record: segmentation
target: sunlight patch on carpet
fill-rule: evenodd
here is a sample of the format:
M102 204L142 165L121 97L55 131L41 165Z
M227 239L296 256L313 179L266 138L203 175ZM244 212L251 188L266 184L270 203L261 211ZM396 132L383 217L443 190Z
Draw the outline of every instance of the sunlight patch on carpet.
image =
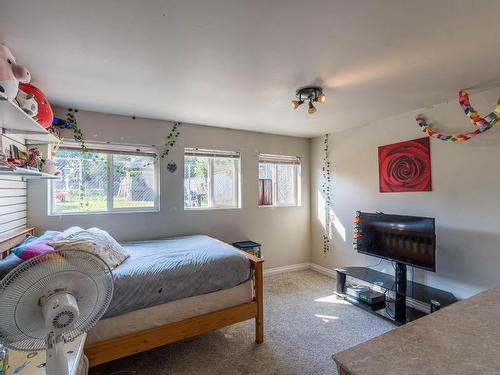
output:
M320 302L331 303L348 305L350 303L342 299L339 299L336 294L332 294L334 295L331 295L319 298L314 300L316 302Z

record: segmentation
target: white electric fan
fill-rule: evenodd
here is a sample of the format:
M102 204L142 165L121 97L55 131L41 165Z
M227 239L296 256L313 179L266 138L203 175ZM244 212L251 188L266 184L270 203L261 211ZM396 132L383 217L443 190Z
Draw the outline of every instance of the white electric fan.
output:
M47 357L46 368L46 375L68 375L68 365L64 343L73 340L91 328L102 317L109 305L113 292L113 280L110 268L100 257L87 252L76 250L62 250L41 255L24 262L9 273L0 283L0 343L11 349L21 351L35 351L46 350Z

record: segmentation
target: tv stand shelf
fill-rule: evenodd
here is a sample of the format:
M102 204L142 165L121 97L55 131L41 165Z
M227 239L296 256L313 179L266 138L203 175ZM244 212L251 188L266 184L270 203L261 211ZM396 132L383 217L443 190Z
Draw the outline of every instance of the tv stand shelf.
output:
M406 291L402 290L396 291L396 280L394 276L364 267L343 267L336 269L337 275L337 295L365 310L378 315L397 324L403 324L426 315L431 311L431 305L437 305L441 308L445 307L457 301L454 295L445 291L418 283L406 280ZM361 281L372 285L381 292L386 292L386 306L375 306L355 299L345 294L346 282L346 277ZM394 317L392 313L396 310L396 303L400 305L400 309L406 307L406 314L403 314L403 321ZM420 311L423 309L428 311L426 312ZM387 294L394 294L388 297ZM394 299L398 300L395 304ZM415 308L418 305L419 309Z

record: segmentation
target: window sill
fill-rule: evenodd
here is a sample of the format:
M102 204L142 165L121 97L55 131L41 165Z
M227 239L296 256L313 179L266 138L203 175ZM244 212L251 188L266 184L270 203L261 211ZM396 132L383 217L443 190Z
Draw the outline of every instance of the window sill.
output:
M262 208L281 208L300 207L303 205L260 205L257 207Z
M204 211L223 210L239 210L242 208L240 207L202 207L198 208L194 207L184 207L184 211Z
M56 213L50 213L47 215L52 217L59 216L71 216L92 215L97 215L116 214L120 214L143 213L159 213L161 209L145 209L129 210L125 209L123 210L110 211L94 212L78 212Z

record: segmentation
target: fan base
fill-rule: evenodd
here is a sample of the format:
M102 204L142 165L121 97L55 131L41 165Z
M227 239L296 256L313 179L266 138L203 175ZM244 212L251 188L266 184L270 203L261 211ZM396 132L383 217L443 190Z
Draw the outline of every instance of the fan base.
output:
M67 356L64 347L64 340L61 334L57 335L53 333L49 333L47 338L47 342L46 363L47 363L46 370L46 375L68 375L69 373Z

